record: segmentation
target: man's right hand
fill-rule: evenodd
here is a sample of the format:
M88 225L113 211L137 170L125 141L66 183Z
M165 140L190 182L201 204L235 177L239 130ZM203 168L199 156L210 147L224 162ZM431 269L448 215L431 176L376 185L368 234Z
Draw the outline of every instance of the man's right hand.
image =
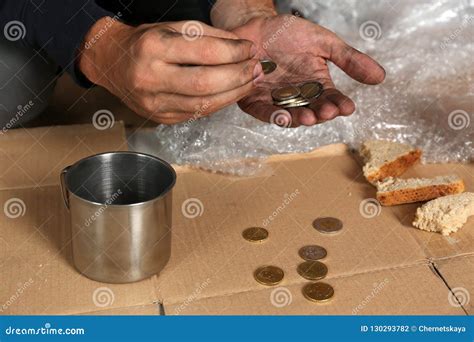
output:
M173 124L210 114L245 97L255 88L255 83L263 78L262 68L258 60L253 58L256 54L256 48L252 42L236 38L234 34L193 21L150 24L133 27L126 25L111 18L101 18L91 29L86 36L79 58L78 66L82 73L92 82L104 87L117 96L128 106L138 114L162 124ZM187 32L195 32L199 35L191 35Z

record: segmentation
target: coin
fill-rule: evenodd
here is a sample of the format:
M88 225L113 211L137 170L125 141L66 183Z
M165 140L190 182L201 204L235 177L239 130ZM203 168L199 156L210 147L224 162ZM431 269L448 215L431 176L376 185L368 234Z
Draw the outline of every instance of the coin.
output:
M242 232L242 234L243 238L251 242L261 242L267 238L269 234L267 230L263 228L259 227L251 227L246 229Z
M323 87L321 83L317 82L310 82L303 84L300 88L301 96L306 99L308 99L308 100L317 98L321 95L323 91Z
M328 268L327 267L324 263L317 261L306 261L298 265L297 270L298 274L299 274L304 278L310 280L318 280L322 279L326 276L328 272Z
M324 302L330 300L334 295L334 290L332 286L326 283L322 282L312 283L308 284L303 287L302 292L305 298L311 301L316 302Z
M277 101L281 101L293 99L299 96L300 96L300 92L299 88L292 86L284 86L286 87L278 88L272 91L272 95L273 99Z
M298 96L298 97L292 99L280 101L273 101L273 104L279 106L281 106L293 103L299 102L305 99L302 99L304 98Z
M310 245L300 248L299 252L299 256L303 259L307 261L313 261L325 258L327 255L327 251L324 247L317 245Z
M263 266L254 271L254 279L261 284L269 286L275 285L281 282L284 276L284 274L283 270L278 267L274 266Z
M289 108L300 107L305 106L310 104L310 102L306 100L303 99L283 106L285 108Z
M336 218L332 217L321 217L316 219L315 219L313 223L313 227L321 233L330 234L335 233L339 231L343 228L343 224L342 221Z
M277 67L276 63L268 59L265 59L260 61L264 74L269 74L273 72Z

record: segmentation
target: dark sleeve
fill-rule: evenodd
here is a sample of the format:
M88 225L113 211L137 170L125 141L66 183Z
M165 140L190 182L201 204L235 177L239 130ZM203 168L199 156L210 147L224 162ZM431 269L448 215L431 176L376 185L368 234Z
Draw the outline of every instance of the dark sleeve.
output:
M78 83L84 86L91 85L76 68L76 59L78 50L83 42L84 37L92 25L99 19L105 16L113 16L113 14L101 8L92 0L50 0L42 1L20 0L0 0L0 23L6 38L10 40L16 40L37 50L43 50L64 70L71 74Z

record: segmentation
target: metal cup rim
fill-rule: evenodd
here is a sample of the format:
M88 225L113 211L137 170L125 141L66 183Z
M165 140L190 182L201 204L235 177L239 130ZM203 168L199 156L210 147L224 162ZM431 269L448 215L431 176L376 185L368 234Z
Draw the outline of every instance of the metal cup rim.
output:
M70 190L66 181L65 185L70 196L72 195L81 200L94 205L102 206L107 205L107 207L115 207L119 208L137 206L150 203L154 201L158 200L166 196L172 189L176 183L177 175L175 170L169 163L164 160L160 158L146 153L130 151L111 151L107 152L103 152L88 156L78 160L74 163L64 168L61 172L68 172L76 166L85 161L99 156L106 155L127 154L149 158L161 163L171 172L172 177L172 181L165 189L160 195L146 201L139 202L135 203L125 204L110 204L98 202L91 201L80 196Z

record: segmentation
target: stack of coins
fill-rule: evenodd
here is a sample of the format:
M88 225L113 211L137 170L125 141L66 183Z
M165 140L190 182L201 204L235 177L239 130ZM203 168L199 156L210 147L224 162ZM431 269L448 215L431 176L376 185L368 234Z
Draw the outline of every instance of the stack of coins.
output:
M323 90L322 84L316 81L312 81L297 85L289 85L272 90L272 96L274 105L283 107L284 108L292 108L306 106L316 99L322 94ZM260 60L264 74L269 74L277 69L277 64L269 59Z
M312 101L316 100L323 92L323 87L321 83L314 81L298 85L290 85L275 89L272 92L273 104L285 108L292 108L305 106L309 105Z

